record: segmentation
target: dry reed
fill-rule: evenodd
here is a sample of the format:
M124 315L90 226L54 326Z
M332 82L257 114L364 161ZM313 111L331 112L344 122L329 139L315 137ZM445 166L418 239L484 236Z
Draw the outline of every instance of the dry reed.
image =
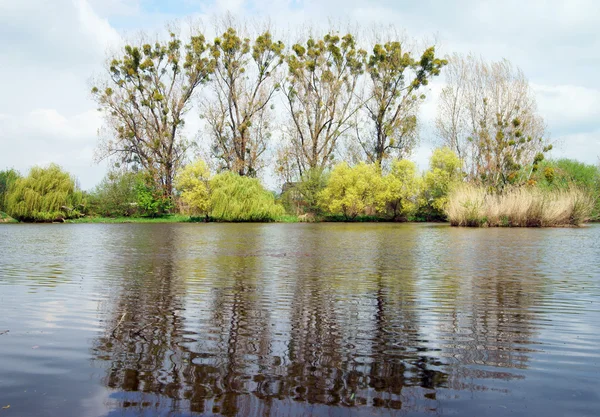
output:
M587 193L577 188L547 191L532 187L523 187L511 189L501 194L491 193L484 188L471 185L465 185L456 189L449 197L446 213L452 226L487 227L503 226L512 227L543 227L576 226L580 225L589 219L594 205L593 198Z

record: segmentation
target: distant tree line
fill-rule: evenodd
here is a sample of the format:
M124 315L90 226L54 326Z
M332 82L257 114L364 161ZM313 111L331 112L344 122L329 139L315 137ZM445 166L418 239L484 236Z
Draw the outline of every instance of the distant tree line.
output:
M585 189L595 203L594 215L598 217L599 168L569 160L547 161L545 156L552 148L544 122L537 110L535 97L523 72L507 61L487 62L471 55L437 56L433 45L416 52L397 35L381 36L368 44L356 34L330 29L319 34L308 30L288 47L266 27L256 31L230 19L217 24L219 36L211 40L194 27L186 37L170 30L165 40L143 35L110 56L103 72L95 79L91 93L105 119L98 148L98 159L109 159L114 167L92 193L80 193L71 177L57 167L35 168L23 179L13 170L0 172L0 209L21 220L47 220L93 214L104 216L157 216L176 211L207 219L230 221L262 221L275 219L286 213L309 219L444 220L453 191L466 182L498 195L518 187L536 187L548 191L575 186ZM434 151L428 172L421 174L408 158L418 142L420 129L419 109L426 97L428 83L443 72L446 82L441 93L434 127L440 147ZM257 177L266 165L272 166L284 185L281 196L265 190ZM184 126L191 117L200 117L205 123L194 141L184 135ZM206 156L190 162L191 148L199 146L210 150Z

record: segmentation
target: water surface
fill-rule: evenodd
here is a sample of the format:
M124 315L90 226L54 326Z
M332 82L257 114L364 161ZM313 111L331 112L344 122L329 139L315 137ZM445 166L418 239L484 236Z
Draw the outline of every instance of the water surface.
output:
M597 416L600 409L600 225L576 229L459 229L441 225L347 224L149 224L101 225L0 225L0 416L195 416L206 415L247 416L446 415L469 416Z

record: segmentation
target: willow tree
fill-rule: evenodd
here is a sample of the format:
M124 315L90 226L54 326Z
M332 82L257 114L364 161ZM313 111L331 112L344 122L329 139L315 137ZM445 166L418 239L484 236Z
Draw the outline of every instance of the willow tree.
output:
M427 48L419 59L415 59L410 52L404 50L400 41L390 41L383 44L376 44L368 58L366 67L368 94L363 107L370 121L367 135L362 135L357 127L357 139L370 162L382 164L385 159L394 153L401 158L409 155L416 143L418 136L417 115L419 106L425 98L421 88L428 84L431 78L439 75L442 67L447 64L447 60L436 58L434 46Z
M80 205L82 201L82 193L78 190L74 179L57 165L52 164L46 168L33 167L27 177L18 178L12 184L7 192L5 200L7 213L12 217L21 221L51 221L79 216Z
M513 67L508 60L488 63L471 55L467 56L453 55L446 73L447 85L441 92L436 122L437 132L443 143L455 152L465 165L465 169L471 180L475 180L498 189L512 183L521 183L527 180L548 151L552 148L545 136L546 132L544 121L537 111L535 96L526 77L520 69Z
M342 37L335 33L328 33L321 39L309 38L304 45L300 43L293 44L292 50L286 57L288 72L285 82L284 94L291 121L291 125L287 134L287 142L279 156L280 164L288 164L301 177L310 170L321 170L331 165L339 139L353 126L352 119L360 107L355 97L360 77L364 70L366 51L358 48L354 36L348 33Z
M5 198L10 187L16 180L20 178L20 174L14 169L7 169L9 170L0 171L0 211L5 211Z
M202 34L192 35L185 44L175 33L171 33L166 42L127 44L121 52L110 59L106 74L92 89L93 96L104 113L108 130L99 148L99 159L115 157L124 164L134 164L140 166L149 173L160 187L163 197L170 198L172 194L172 184L175 173L183 158L188 144L182 134L185 115L190 107L192 98L198 87L206 82L212 70L213 62L209 54L209 47Z
M255 176L262 165L262 157L267 148L268 141L272 133L271 100L279 87L278 74L283 61L282 55L284 47L282 41L274 41L269 31L260 34L253 41L246 37L241 37L235 29L230 27L219 37L215 39L211 52L215 61L214 76L212 83L214 94L206 99L203 107L203 116L206 120L213 140L212 153L219 161L221 168L233 171L243 176Z

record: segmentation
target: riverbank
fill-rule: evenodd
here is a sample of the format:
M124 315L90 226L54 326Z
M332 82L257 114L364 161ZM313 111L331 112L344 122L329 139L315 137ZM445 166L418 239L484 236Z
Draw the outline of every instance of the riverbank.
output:
M88 216L77 219L64 220L65 223L82 224L88 224L92 223L107 224L140 223L201 223L206 221L204 217L198 217L175 214L152 218L148 217L118 217L114 218L106 217L96 217ZM398 222L387 219L374 216L358 216L353 219L347 219L342 216L331 216L321 217L310 215L281 215L274 219L273 223L299 223L306 222L311 223L334 222L351 222L355 223L368 222L374 223L381 222L397 223ZM209 222L214 223L218 223L223 222L216 219L210 219ZM263 224L269 222L259 222Z
M0 223L16 223L17 221L5 213L0 211Z

